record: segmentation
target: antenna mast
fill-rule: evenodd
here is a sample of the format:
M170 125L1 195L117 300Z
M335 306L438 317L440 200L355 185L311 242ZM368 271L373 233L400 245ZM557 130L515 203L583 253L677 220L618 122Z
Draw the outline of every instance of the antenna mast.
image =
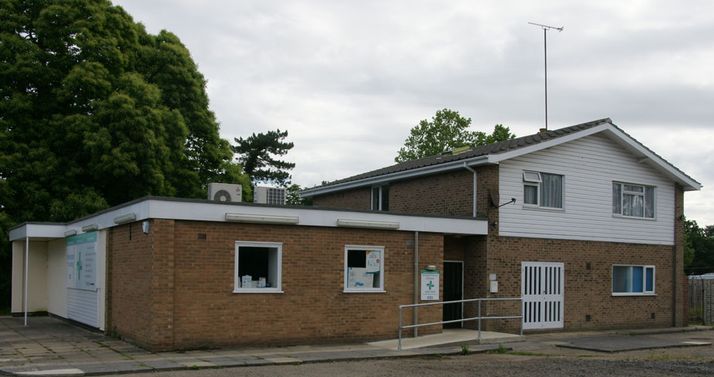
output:
M562 32L565 26L558 27L536 23L528 22L528 24L533 25L539 27L543 29L544 47L544 56L545 86L544 84L545 92L545 97L544 101L545 105L545 129L548 130L548 105L547 74L547 31L552 29L557 31Z

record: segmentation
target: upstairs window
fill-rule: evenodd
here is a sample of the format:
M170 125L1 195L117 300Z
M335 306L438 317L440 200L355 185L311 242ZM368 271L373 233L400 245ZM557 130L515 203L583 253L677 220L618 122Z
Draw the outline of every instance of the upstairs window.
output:
M524 192L524 204L528 206L534 206L546 208L552 208L563 209L563 176L561 175L538 172L530 171L523 172Z
M644 218L654 219L655 215L655 187L643 185L615 182L613 182L613 202L612 204L613 214L627 217Z
M377 211L389 211L389 185L383 185L381 186L374 186L372 189L372 204L371 209Z

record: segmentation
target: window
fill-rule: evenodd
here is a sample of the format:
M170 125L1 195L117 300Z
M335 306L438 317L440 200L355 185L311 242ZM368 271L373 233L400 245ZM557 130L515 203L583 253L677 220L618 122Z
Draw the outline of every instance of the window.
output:
M372 205L370 209L380 211L389 211L389 185L384 185L382 186L374 186L372 189Z
M655 216L655 188L652 186L613 182L613 214L622 216L640 218L648 218L653 219Z
M235 258L235 277L234 293L282 293L281 286L282 243L254 242L246 242L236 241Z
M345 246L344 292L384 292L384 248L380 246Z
M546 208L563 208L563 176L561 175L529 171L523 172L524 192L524 196L523 200L525 205L530 206L534 206Z
M649 295L654 294L655 290L654 284L655 280L655 266L623 265L614 265L612 272L612 295Z

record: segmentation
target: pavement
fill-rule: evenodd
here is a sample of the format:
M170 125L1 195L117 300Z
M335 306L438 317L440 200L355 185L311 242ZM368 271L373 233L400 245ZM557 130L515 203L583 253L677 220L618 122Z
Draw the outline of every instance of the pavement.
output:
M197 350L181 352L150 352L128 343L91 330L76 326L63 320L49 317L30 317L30 327L24 327L20 318L0 317L0 375L35 375L50 376L103 375L125 373L183 370L245 366L277 365L352 360L398 358L458 354L465 350L461 345L468 344L468 353L491 352L502 352L513 347L517 350L541 350L547 347L551 352L558 347L567 347L600 352L622 352L647 348L711 346L711 342L701 341L685 336L669 336L667 332L660 329L653 333L639 333L635 336L625 332L555 333L529 335L525 337L512 336L499 338L497 333L481 337L488 338L489 344L476 344L476 332L462 331L444 335L416 340L407 339L402 351L394 350L394 344L389 342L362 344ZM707 339L714 337L711 327L666 329L670 332L695 331L705 331L711 335L702 338Z

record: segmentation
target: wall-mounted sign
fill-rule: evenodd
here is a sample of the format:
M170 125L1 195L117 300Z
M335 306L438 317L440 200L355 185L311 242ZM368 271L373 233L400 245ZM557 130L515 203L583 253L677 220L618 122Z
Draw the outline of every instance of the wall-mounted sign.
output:
M425 270L427 269L421 271L421 301L439 301L439 293L440 289L439 284L440 273L435 270Z
M66 237L67 287L70 288L88 290L96 290L96 254L97 232L91 232L73 236Z

